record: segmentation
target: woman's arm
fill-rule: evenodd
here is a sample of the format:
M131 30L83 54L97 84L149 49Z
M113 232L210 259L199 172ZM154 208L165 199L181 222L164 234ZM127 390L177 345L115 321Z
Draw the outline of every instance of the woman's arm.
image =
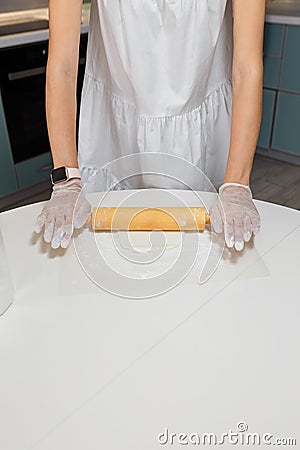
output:
M49 54L47 63L46 82L46 110L48 131L54 166L78 167L76 143L76 91L81 20L82 0L50 0L49 9ZM82 187L80 179L71 179L53 186L51 197L37 217L34 229L38 234L43 230L44 240L55 249L59 247L66 248L70 242L74 228L82 228L90 214L91 206L81 193Z
M260 128L262 111L263 59L263 38L265 11L265 0L234 0L233 51L232 80L233 93L232 102L232 115L230 147L224 183L218 188L219 198L211 207L210 212L211 222L214 230L218 233L224 232L226 245L240 251L244 248L244 243L249 241L252 235L257 233L260 228L260 215L253 201L249 181Z
M234 14L233 37L234 43L232 73L232 86L233 90L232 105L232 121L230 147L229 154L224 182L234 182L248 185L254 156L261 124L262 106L263 62L263 38L265 11L265 0L234 0Z
M54 167L62 166L73 167L78 167L76 143L76 112L77 108L76 99L76 91L81 20L82 0L50 0L49 5L49 48L46 75L46 114L48 131Z

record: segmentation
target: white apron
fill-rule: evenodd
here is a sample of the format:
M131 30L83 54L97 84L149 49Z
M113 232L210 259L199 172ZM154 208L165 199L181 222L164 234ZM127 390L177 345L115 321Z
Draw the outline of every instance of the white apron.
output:
M161 152L178 156L194 164L205 173L216 187L222 184L225 173L230 142L232 89L231 77L232 61L232 0L91 0L91 7L87 55L80 111L78 141L78 161L84 184L95 170L115 159L129 154L143 152Z

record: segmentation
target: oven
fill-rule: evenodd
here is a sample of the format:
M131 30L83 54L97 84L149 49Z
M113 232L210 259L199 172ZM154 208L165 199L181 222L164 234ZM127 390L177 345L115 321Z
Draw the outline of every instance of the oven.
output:
M45 99L46 65L48 53L48 41L26 44L19 46L0 49L0 86L4 112L13 160L16 164L42 154L50 152L50 147L46 122ZM86 52L88 33L82 33L80 41L77 92L77 115L76 134L78 140L78 126L81 92L84 77ZM49 166L44 168L49 171Z

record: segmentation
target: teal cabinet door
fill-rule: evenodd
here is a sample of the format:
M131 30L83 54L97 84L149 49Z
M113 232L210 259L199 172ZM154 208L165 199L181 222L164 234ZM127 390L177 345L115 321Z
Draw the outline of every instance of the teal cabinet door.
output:
M264 29L264 44L263 48L264 56L264 87L273 88L278 88L279 80L279 76L280 66L282 54L283 38L284 34L284 25L266 23Z
M0 197L13 193L17 190L17 183L14 169L14 165L10 147L8 134L6 126L5 118L3 108L1 93L0 94Z
M264 56L264 60L263 61L264 65L263 86L269 88L277 89L279 84L279 75L281 59L267 56Z
M265 55L276 57L280 57L282 53L282 48L284 32L284 25L279 24L275 24L265 23L264 30L264 38L263 51Z
M275 117L273 137L272 140L272 148L296 154L300 156L300 96L281 92L279 92Z
M275 92L270 90L264 89L263 92L263 108L261 125L260 132L258 140L258 146L265 148L270 148L271 130L272 124L274 111L275 99Z
M25 188L43 181L50 179L50 172L53 166L51 153L47 152L36 157L20 162L15 165L19 185L20 189Z
M287 27L286 41L283 56L283 62L281 74L280 87L282 89L290 91L299 92L300 94L300 26L293 26L291 25Z

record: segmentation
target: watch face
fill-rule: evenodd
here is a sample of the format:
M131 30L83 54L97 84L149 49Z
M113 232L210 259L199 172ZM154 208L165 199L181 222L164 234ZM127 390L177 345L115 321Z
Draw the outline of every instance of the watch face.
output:
M62 182L67 180L67 176L65 167L58 167L60 168L56 168L51 171L51 175L52 181L53 183L57 183Z

